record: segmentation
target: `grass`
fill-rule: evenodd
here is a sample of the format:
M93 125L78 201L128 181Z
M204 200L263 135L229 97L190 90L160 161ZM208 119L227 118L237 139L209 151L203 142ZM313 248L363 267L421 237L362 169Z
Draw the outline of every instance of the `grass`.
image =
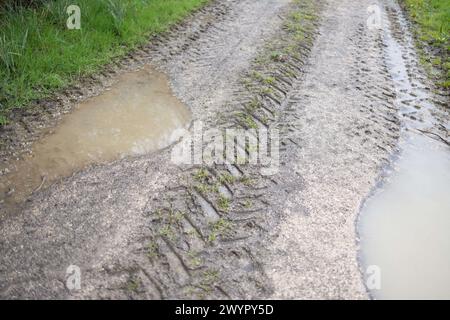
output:
M230 221L223 218L221 218L215 222L210 224L211 232L208 237L208 241L211 243L215 241L216 241L218 236L222 236L224 235L231 230L232 226L232 224Z
M254 119L248 114L244 112L240 112L239 115L240 120L243 125L250 129L258 129L258 126Z
M206 180L209 176L208 170L204 168L200 168L202 169L197 170L195 174L194 175L194 179L202 182Z
M126 288L130 293L137 293L140 287L140 283L138 279L130 278L127 283Z
M58 90L68 86L76 80L99 71L105 65L113 59L124 55L141 44L145 43L151 35L165 31L173 24L186 17L188 13L207 3L210 0L48 0L42 5L30 8L10 7L0 12L0 125L7 121L7 115L10 110L23 107L36 99L46 97ZM81 30L69 30L65 24L69 16L66 12L67 5L77 4L81 10Z
M230 174L228 173L224 173L220 175L219 178L220 183L233 184L236 180L236 178Z
M188 251L187 256L188 254L189 259L189 263L194 267L198 267L202 265L202 259L199 257L197 252L192 251Z
M225 212L227 212L229 210L230 204L230 199L229 199L223 195L219 195L218 199L218 203L217 204L219 209Z
M401 0L410 16L417 26L416 35L418 39L422 44L423 49L429 46L431 50L422 50L422 55L421 60L426 65L426 69L430 70L438 70L437 74L434 74L440 85L447 89L450 89L450 59L449 55L450 49L450 1L446 0Z
M146 246L146 253L148 258L151 259L152 259L158 256L158 244L155 242L149 242Z
M173 241L176 239L176 235L171 225L166 225L159 229L159 236L166 238L172 241Z

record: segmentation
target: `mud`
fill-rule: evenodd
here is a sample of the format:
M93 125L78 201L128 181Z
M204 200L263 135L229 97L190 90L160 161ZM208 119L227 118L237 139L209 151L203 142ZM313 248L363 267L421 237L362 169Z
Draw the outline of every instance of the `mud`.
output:
M12 172L1 177L0 193L5 205L11 206L22 202L33 192L46 187L59 178L66 177L92 164L105 163L128 156L145 154L165 148L180 138L183 131L189 127L190 114L188 109L172 95L166 76L147 65L142 70L123 74L119 76L116 83L101 94L77 105L50 134L34 144L30 154L18 161L14 162Z
M293 105L291 126L301 146L290 164L291 170L302 177L305 186L290 193L283 209L284 218L278 228L273 232L273 240L270 246L270 262L266 268L275 286L274 298L335 299L352 299L367 298L364 286L360 278L359 268L355 254L358 249L355 224L360 202L371 189L376 180L378 171L395 147L399 132L399 122L393 100L394 94L392 84L383 56L383 46L380 30L369 30L366 24L369 1L328 1L323 13L320 34L316 41L304 80L298 89L300 100Z
M252 208L235 216L237 227L227 219L220 219L216 225L206 219L192 191L196 168L178 168L170 162L169 151L157 154L125 159L106 166L94 166L37 193L27 202L21 214L2 222L1 231L2 235L1 290L3 298L25 297L142 298L217 297L260 295L269 287L258 266L256 250L242 234L222 241L225 231L232 230L233 234L247 230L253 235L252 241L258 242L263 230L254 221L260 219L258 213L266 202L263 197L262 188L256 180L250 189L251 180L237 167L229 172L240 172L241 178L234 181L243 194L233 191L236 203L244 206L245 195L253 200ZM160 66L171 78L175 93L191 108L194 119L202 119L208 125L224 118L222 112L232 103L238 103L237 96L246 93L240 80L268 39L278 33L290 7L288 1L226 1L215 4L201 12L189 23L178 28L167 39L140 52L130 65L135 66L149 62ZM64 285L67 267L74 264L81 268L83 283L81 292L69 292ZM234 203L227 209L215 207L210 199L205 199L219 215L231 215ZM301 71L291 60L287 68L293 76ZM249 270L256 270L247 282L241 277L250 275ZM212 182L225 172L218 172L210 178ZM223 259L229 260L231 264L222 264Z
M132 55L122 66L126 71L150 62L168 74L175 95L190 108L193 120L202 120L205 128L278 128L280 132L280 169L275 176L263 176L258 166L232 164L203 167L192 165L178 166L170 161L170 148L158 153L126 158L106 165L95 165L34 194L24 206L21 213L0 223L0 296L7 298L120 298L124 299L231 298L368 298L357 261L358 246L355 223L360 203L375 185L378 173L396 147L400 131L394 88L383 55L382 30L368 30L366 25L368 1L284 1L227 0L215 2L155 43ZM78 265L82 273L81 290L70 291L65 288L66 270L69 265Z
M359 230L361 238L361 261L364 268L376 265L379 269L379 287L369 287L372 297L380 299L445 299L449 297L449 243L448 236L450 204L448 197L450 190L450 149L439 137L448 137L448 110L444 108L446 95L439 95L429 90L432 86L427 79L423 77L424 73L419 64L411 34L406 21L399 7L394 2L387 2L384 22L391 28L386 28L383 38L385 45L385 56L396 91L395 103L398 107L401 118L402 130L399 145L399 152L392 157L390 164L384 169L377 188L364 204L360 215Z

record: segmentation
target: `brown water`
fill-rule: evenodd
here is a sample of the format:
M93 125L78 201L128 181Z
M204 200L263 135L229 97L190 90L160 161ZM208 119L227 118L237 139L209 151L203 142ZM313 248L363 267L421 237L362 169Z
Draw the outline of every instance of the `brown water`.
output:
M100 95L92 98L78 105L73 112L65 117L62 122L51 134L34 144L31 154L16 162L10 174L0 179L0 199L7 203L23 201L33 192L46 186L60 177L64 177L93 163L102 163L133 155L140 155L167 147L181 137L190 120L190 111L172 93L166 76L147 65L141 70L121 75L115 85Z
M400 110L403 128L399 146L401 151L384 174L381 185L365 203L362 209L358 227L361 243L361 264L367 287L372 297L378 299L450 299L450 148L440 141L422 134L419 130L433 131L440 123L434 116L439 111L424 83L420 79L408 76L408 57L414 57L414 53L406 48L412 47L412 38L406 31L403 35L403 41L409 42L409 46L405 48L388 32L384 36L386 60L397 93L395 102ZM450 123L445 120L444 126L450 129ZM405 21L400 18L400 22L405 29Z
M450 299L450 151L446 146L431 142L426 137L414 136L403 144L404 149L383 187L365 203L359 227L361 235L362 254L365 268L376 265L380 271L380 288L369 288L373 297L379 299Z

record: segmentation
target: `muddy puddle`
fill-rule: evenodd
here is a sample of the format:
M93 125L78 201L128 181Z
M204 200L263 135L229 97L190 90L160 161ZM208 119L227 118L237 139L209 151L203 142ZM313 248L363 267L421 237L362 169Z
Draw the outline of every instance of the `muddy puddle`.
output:
M362 213L359 227L361 236L362 258L365 269L373 265L378 266L380 273L380 287L371 289L372 297L382 299L450 299L450 151L437 143L430 143L427 137L416 136L405 142L402 153L385 184L366 203Z
M400 143L400 151L390 165L385 171L378 187L366 201L361 211L358 226L361 247L360 260L367 287L372 297L378 299L450 299L450 148L436 136L425 132L436 132L436 127L444 128L438 133L442 134L450 128L449 123L439 122L435 116L439 111L433 102L430 91L418 78L408 73L408 65L413 63L407 59L414 56L411 50L407 49L411 43L411 37L405 32L402 39L408 44L402 46L387 30L385 36L386 52L386 60L397 91L396 103L400 111L403 127ZM400 25L404 27L405 21L400 19Z
M1 177L0 184L0 198L3 205L21 202L34 192L38 191L61 177L66 177L91 164L108 162L128 156L139 155L165 148L180 138L183 131L190 123L190 111L172 93L166 75L146 65L143 69L121 75L116 83L100 95L89 99L79 105L63 119L60 125L42 139L33 145L32 153L15 162L8 175Z

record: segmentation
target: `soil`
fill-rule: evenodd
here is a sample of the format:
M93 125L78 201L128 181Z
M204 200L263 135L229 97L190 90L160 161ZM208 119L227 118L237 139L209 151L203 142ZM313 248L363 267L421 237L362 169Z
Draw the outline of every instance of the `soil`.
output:
M394 102L396 94L385 60L383 28L371 30L367 27L369 0L287 1L226 0L214 2L194 14L192 18L106 69L104 73L85 81L50 100L41 101L20 114L1 134L4 142L1 155L6 167L55 126L76 104L102 92L112 85L119 74L138 69L149 62L169 77L174 94L189 107L194 123L201 120L205 129L252 128L255 123L260 127L278 129L280 133L280 165L278 173L270 176L261 174L261 167L241 164L207 166L174 164L171 160L172 146L160 151L103 164L93 164L34 193L12 213L4 212L0 222L0 298L70 299L111 298L128 299L327 298L368 299L358 262L358 238L355 225L361 203L375 186L381 169L396 150L401 128L398 109ZM82 278L80 291L66 289L67 268L72 265L80 266Z

